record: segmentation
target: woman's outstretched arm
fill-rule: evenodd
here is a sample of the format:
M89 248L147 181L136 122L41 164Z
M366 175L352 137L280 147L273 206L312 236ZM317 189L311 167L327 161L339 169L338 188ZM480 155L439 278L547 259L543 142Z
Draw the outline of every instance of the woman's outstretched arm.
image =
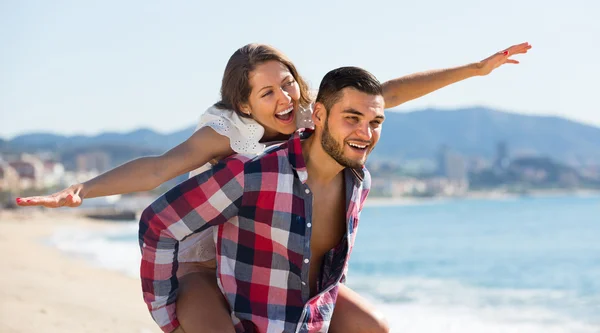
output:
M196 169L214 159L219 159L233 153L228 137L219 134L209 127L202 127L187 140L160 156L151 156L138 158L123 164L96 177L83 183L77 184L50 195L21 198L16 199L19 206L43 206L51 208L64 207L76 207L81 205L83 199L151 190L173 178Z
M385 103L385 108L391 108L399 105L411 100L421 97L446 86L474 76L483 76L487 75L497 68L505 64L518 64L519 61L509 58L514 55L527 53L531 46L528 42L515 45L498 52L480 61L453 68L441 69L433 70L411 74L384 82L383 87Z

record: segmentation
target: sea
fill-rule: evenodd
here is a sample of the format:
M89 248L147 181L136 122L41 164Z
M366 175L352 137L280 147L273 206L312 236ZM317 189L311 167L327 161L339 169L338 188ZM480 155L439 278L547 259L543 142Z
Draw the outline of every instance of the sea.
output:
M546 333L563 332L600 333L600 194L483 199L455 199L420 201L408 204L393 202L368 205L363 211L348 274L348 285L367 299L386 316L394 333L432 332L515 332ZM76 227L59 229L47 242L70 255L86 258L94 264L132 276L138 277L140 254L137 241L137 221L123 221L101 233Z

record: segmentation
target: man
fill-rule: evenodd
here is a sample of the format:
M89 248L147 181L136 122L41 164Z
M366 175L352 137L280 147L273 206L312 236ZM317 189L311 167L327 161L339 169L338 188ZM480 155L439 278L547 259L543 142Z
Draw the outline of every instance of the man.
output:
M208 171L182 183L166 193L143 212L140 222L140 241L142 248L142 285L145 299L155 319L166 332L177 327L174 312L174 302L177 294L176 259L178 242L195 232L214 226L219 226L216 242L219 287L227 299L237 332L308 332L328 330L340 283L344 281L361 209L370 187L370 176L364 167L367 157L378 141L384 116L384 102L380 84L374 76L360 68L344 67L330 72L322 79L313 114L315 130L298 131L288 142L271 148L253 160L238 154L226 159Z

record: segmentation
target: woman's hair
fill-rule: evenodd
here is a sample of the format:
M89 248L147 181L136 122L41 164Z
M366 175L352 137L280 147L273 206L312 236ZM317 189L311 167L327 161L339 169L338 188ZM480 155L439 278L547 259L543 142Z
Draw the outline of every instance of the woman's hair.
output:
M252 43L244 46L237 50L230 58L226 66L222 80L221 91L221 100L214 105L221 109L228 109L236 111L241 117L251 117L241 111L241 105L247 103L252 89L249 82L249 75L257 66L265 62L274 60L279 62L286 66L298 84L300 91L300 96L299 103L301 107L308 108L311 102L308 86L304 80L298 73L293 63L280 51L269 45Z

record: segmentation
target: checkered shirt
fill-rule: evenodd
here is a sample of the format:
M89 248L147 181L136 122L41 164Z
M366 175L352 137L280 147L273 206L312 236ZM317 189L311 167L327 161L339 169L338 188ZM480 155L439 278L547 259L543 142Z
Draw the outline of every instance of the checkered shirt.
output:
M267 149L262 155L252 158L237 154L222 161L211 169L174 187L151 204L141 215L139 237L142 254L141 276L144 299L154 319L164 332L171 332L179 326L175 310L178 285L176 274L178 243L190 235L212 227L218 227L216 239L217 265L217 282L230 307L232 319L237 332L327 332L337 296L339 283L344 282L350 253L353 246L361 209L370 187L370 176L366 170L345 169L347 233L340 243L325 255L317 283L318 293L311 298L308 281L311 256L310 247L312 216L312 194L306 183L308 176L302 152L301 139L313 133L310 129L297 131L287 142Z

